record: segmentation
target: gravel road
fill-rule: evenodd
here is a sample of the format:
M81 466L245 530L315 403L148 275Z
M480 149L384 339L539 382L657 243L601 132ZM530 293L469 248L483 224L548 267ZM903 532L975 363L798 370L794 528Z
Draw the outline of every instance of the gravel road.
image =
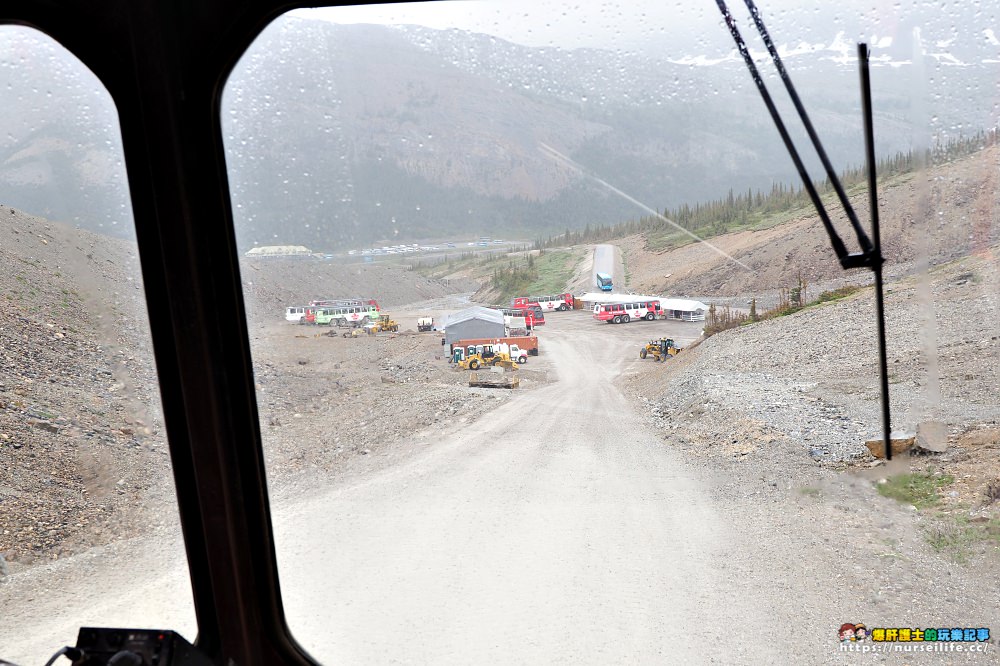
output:
M584 291L600 291L596 286L596 277L599 272L611 275L613 283L613 293L624 293L625 276L622 261L621 253L616 245L604 244L594 246L591 281Z
M594 322L569 312L546 331L544 358L558 376L558 382L516 396L465 428L454 430L407 464L337 490L285 513L276 524L289 623L310 652L326 661L345 663L644 663L743 654L772 662L778 654L772 646L753 643L754 626L769 621L768 599L724 567L731 535L717 508L681 460L662 446L612 383L623 361L617 351L616 331L597 328L588 336L578 328ZM701 626L697 636L685 635L684 626Z
M933 554L918 536L912 511L878 496L865 479L837 477L814 464L798 444L778 440L769 455L720 460L697 455L676 444L676 433L662 431L642 401L633 399L621 387L652 386L663 379L663 365L637 359L639 343L665 334L686 347L698 334L699 324L660 321L614 326L598 323L582 311L553 314L544 332L543 353L530 367L549 378L501 401L481 400L467 418L417 427L406 439L407 454L320 488L300 477L276 491L275 524L285 606L291 630L305 648L323 663L576 663L855 663L859 655L837 653L836 628L847 620L873 626L997 626L996 581ZM152 538L116 544L13 576L0 590L6 625L0 632L3 656L21 664L40 663L59 646L72 642L79 622L177 627L190 636L192 624L178 545ZM145 580L138 590L132 585L115 594L116 581ZM910 664L910 654L874 660ZM995 663L996 651L973 662ZM972 663L932 658L927 663ZM807 482L820 492L799 493Z

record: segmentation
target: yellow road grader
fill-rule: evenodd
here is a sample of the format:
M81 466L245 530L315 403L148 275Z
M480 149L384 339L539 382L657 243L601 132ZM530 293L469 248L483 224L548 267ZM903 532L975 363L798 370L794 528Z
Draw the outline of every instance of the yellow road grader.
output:
M384 331L391 332L398 332L399 328L398 323L391 319L389 315L384 314L379 316L378 321L370 325L374 328L375 333Z
M661 339L651 341L640 349L639 354L641 360L651 356L654 361L665 361L678 354L682 349L677 347L673 339L667 338L659 338Z

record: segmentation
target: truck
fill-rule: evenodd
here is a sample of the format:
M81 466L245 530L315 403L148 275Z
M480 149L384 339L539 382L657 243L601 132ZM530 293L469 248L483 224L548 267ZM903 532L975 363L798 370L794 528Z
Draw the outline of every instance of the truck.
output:
M482 346L487 349L492 349L493 353L498 355L505 356L514 362L520 364L525 364L527 361L527 351L520 349L517 344L500 343Z
M520 336L529 334L536 324L544 324L544 316L540 310L533 309L519 308L497 305L492 305L488 308L498 310L504 315L505 321L508 331L508 336ZM514 333L518 329L526 329L527 333Z
M500 344L515 345L523 352L528 355L537 356L539 352L538 341L537 336L509 336L500 338L488 338L457 340L451 344L448 350L449 359L453 356L455 348L467 348L471 346L493 344ZM446 340L442 337L442 346Z
M523 336L528 335L529 329L524 316L516 315L509 315L505 314L504 317L507 335L512 336Z
M418 317L417 324L417 328L418 332L425 332L432 331L434 326L434 321L433 317L429 316Z

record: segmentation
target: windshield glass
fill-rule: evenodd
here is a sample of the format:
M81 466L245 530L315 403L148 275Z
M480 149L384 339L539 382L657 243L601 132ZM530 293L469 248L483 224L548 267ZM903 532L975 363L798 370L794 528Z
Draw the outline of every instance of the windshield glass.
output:
M92 73L56 42L34 30L6 25L0 29L0 85L6 94L0 119L0 349L0 617L0 658L19 664L42 664L63 645L74 645L81 625L172 627L194 639L195 624L161 410L116 111L109 94Z
M982 650L998 624L998 294L995 106L999 43L985 16L925 3L813 5L762 3L761 14L863 225L870 230L856 43L869 44L882 238L894 461L882 458L873 272L842 269L717 7L648 3L594 4L458 3L297 11L274 22L245 53L224 90L222 118L286 609L292 633L316 658L330 662L648 662L680 660L781 664L790 648L810 663L833 659L839 651L933 641ZM743 4L731 8L780 111L790 120L793 108ZM798 121L789 128L849 250L860 249ZM547 313L520 323L502 309Z

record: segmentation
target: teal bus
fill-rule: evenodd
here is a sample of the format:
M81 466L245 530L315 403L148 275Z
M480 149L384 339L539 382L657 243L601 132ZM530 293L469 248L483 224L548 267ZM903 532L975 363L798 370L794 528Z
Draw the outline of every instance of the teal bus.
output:
M608 274L602 273L596 273L596 283L599 288L603 291L611 291L613 288L612 280L612 276Z

